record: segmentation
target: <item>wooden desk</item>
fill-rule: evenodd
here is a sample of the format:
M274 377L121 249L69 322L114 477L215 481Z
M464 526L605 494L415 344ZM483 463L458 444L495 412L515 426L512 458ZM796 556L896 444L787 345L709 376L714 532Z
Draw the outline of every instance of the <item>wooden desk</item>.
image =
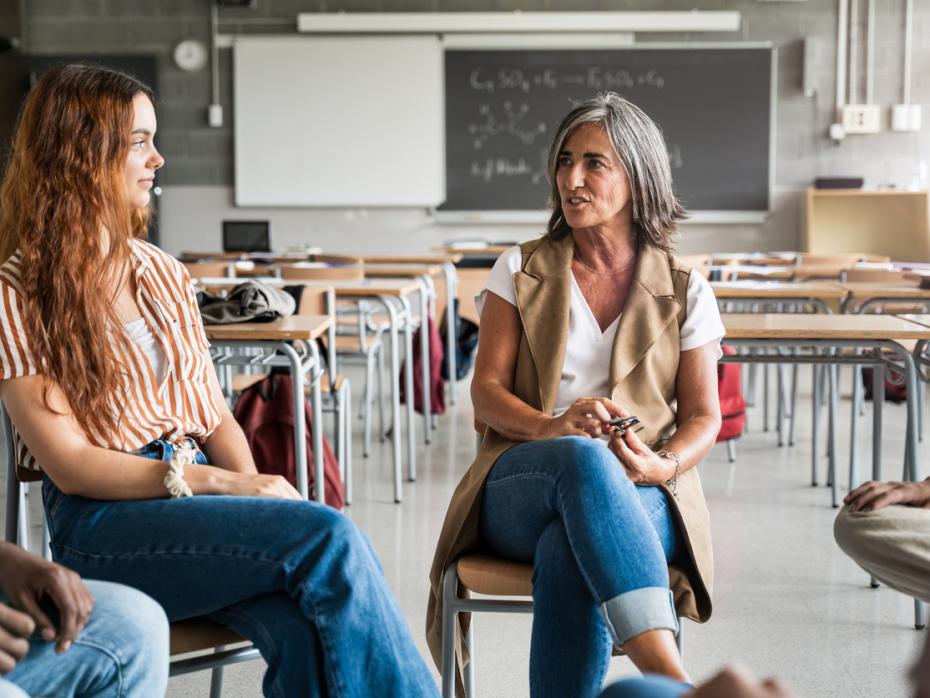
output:
M306 421L300 417L304 414L304 375L310 371L312 421L315 427L312 431L312 443L316 502L325 503L324 471L322 429L322 399L320 389L320 379L322 372L317 339L331 327L330 316L290 316L266 323L241 323L205 326L206 337L212 342L211 355L217 366L254 365L254 358L234 354L226 350L238 347L254 347L267 353L262 365L283 365L290 369L295 419L294 436L297 488L306 499L309 494L307 471ZM304 349L300 353L291 342Z
M846 297L846 291L836 283L830 282L807 282L787 283L778 281L758 280L745 280L726 282L712 282L711 285L718 298L736 299L751 298L774 298L793 300L808 298L841 299Z
M820 311L828 313L832 311L828 303L841 301L846 298L847 292L837 284L829 282L799 282L795 283L763 280L743 280L745 281L712 282L711 286L719 302L735 301L741 304L758 302L768 304L784 303L812 305Z
M216 260L223 261L229 260L242 261L267 260L272 263L281 264L305 261L311 256L321 252L320 248L308 248L306 252L296 252L292 253L282 252L253 253L231 252L207 252L187 251L181 252L180 259L183 262L212 261Z
M856 264L843 264L770 265L736 264L725 264L721 265L711 265L707 268L709 272L719 276L725 280L730 279L735 280L741 276L762 277L766 279L797 282L811 280L832 281L836 283L843 283L846 271L856 267Z
M219 325L205 325L206 336L212 341L248 340L271 341L309 341L318 339L327 331L331 323L330 317L323 315L292 315L269 322L249 322Z
M722 318L726 332L725 343L746 348L776 349L777 354L726 355L720 361L727 362L766 363L802 363L825 364L831 367L828 373L830 386L829 467L833 505L838 506L835 458L836 450L836 414L838 410L838 396L836 367L840 365L871 365L876 369L873 374L873 474L879 474L881 461L881 424L884 389L885 353L890 351L900 360L907 379L907 406L908 414L904 463L905 478L915 479L919 461L917 431L917 371L914 357L899 343L904 340L930 341L930 328L903 319L885 315L761 314L724 314ZM819 452L817 433L820 405L819 384L815 381L813 401L812 483L817 483L816 457ZM850 464L850 486L857 482L857 458L853 457ZM785 354L787 349L815 351L811 354ZM838 351L845 349L869 350L867 354ZM851 438L855 437L856 419L852 423Z
M437 277L443 275L443 269L441 265L437 264L421 264L415 263L393 264L379 264L364 262L364 272L366 278L413 278L421 276Z
M508 244L506 245L493 245L470 247L437 247L432 249L437 253L442 254L458 254L464 256L478 256L491 255L498 256L514 245Z
M462 260L463 254L458 252L438 252L436 253L421 255L362 255L361 258L363 264L439 264L450 263L454 264Z
M872 305L887 303L915 302L930 306L930 289L922 289L915 283L907 285L903 284L895 285L884 283L860 282L839 284L846 290L848 295L843 307L843 312L861 313Z
M798 253L786 253L782 254L770 253L718 253L709 255L710 260L708 264L717 265L725 265L729 264L750 266L755 265L794 265Z

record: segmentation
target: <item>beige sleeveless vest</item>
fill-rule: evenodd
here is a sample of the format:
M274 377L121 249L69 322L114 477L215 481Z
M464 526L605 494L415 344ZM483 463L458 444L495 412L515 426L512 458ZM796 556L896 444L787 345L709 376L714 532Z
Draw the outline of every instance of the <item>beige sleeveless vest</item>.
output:
M622 314L612 351L610 373L611 399L640 418L644 428L639 434L643 441L654 446L675 429L675 389L680 349L679 328L686 312L686 297L689 271L672 256L649 246L641 246L637 270ZM553 414L566 349L570 305L573 241L570 236L555 242L546 237L522 244L522 271L513 274L514 289L523 330L515 368L514 393L525 402L547 414ZM478 523L484 481L497 458L515 443L488 428L476 458L454 491L441 532L430 573L431 588L427 613L427 640L435 662L441 667L442 625L442 577L447 566L465 552L482 549ZM711 615L713 564L709 516L696 467L680 475L677 500L665 486L688 553L677 566L669 568L670 582L679 615L702 623Z

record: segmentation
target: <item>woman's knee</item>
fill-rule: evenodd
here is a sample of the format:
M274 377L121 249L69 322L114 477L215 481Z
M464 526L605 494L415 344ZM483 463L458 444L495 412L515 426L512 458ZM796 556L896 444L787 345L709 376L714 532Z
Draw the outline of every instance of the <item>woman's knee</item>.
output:
M601 491L608 487L623 488L626 484L630 494L634 491L631 484L622 474L622 467L616 457L601 440L578 436L557 438L557 455L560 471L569 476L564 482L582 488L594 488Z
M107 673L118 677L120 683L133 691L142 691L137 695L157 695L167 685L169 657L169 624L163 608L150 597L134 588L119 584L88 580L87 585L95 599L94 609L87 627L79 640L108 656L113 665Z
M96 600L91 620L96 635L102 632L113 637L118 646L130 648L149 655L153 660L158 659L167 663L168 655L169 624L163 608L153 599L139 590L120 584L91 580L85 582Z

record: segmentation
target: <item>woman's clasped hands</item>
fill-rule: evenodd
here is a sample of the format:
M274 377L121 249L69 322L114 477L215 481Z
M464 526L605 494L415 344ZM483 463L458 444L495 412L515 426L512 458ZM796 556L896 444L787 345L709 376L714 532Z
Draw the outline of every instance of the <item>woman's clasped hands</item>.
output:
M564 436L588 436L595 439L605 434L609 438L608 446L618 459L630 480L638 484L659 484L672 478L675 473L675 463L662 458L649 448L638 436L633 429L619 430L609 425L611 419L631 417L630 413L609 399L602 397L583 397L576 400L569 408L559 415L548 420L540 437L546 439Z

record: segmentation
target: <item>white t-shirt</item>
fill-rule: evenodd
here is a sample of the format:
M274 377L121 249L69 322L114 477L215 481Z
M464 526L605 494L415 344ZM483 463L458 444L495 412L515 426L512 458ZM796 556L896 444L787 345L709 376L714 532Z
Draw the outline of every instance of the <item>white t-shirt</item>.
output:
M144 353L151 363L156 380L160 381L164 378L167 366L165 352L152 333L144 318L140 318L123 324L124 329L129 337Z
M572 274L572 281L568 341L556 403L556 415L562 412L578 398L584 396L609 396L609 369L611 352L620 322L619 315L603 333ZM692 270L687 287L687 316L680 329L680 351L688 351L712 342L718 342L718 359L722 354L719 343L725 333L713 291L705 278ZM499 257L490 273L484 288L475 298L476 308L480 317L487 291L491 291L516 307L516 301L512 276L521 269L522 255L519 246L513 246Z

